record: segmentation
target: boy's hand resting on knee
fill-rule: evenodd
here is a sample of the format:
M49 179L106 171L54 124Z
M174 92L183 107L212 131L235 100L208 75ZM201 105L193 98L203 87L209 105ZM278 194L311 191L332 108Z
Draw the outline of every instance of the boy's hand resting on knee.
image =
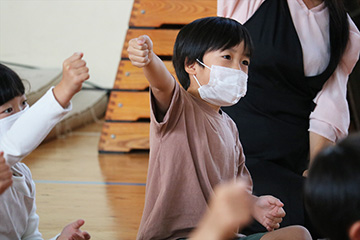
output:
M3 156L4 152L0 152L0 194L2 194L7 188L11 186L12 182L12 173Z
M89 79L89 70L86 65L86 62L82 58L84 53L75 53L63 62L63 74L61 82L54 88L53 92L56 99L63 108L67 106L74 95L81 90L82 85L85 80Z
M127 50L128 52L129 58L134 66L139 67L141 68L146 66L151 62L153 54L152 53L153 44L150 38L146 35L145 35L140 36L140 37L132 39L129 41L129 45Z
M251 219L251 211L252 205L251 196L247 189L247 184L242 181L222 184L217 186L214 191L214 195L210 201L208 210L199 224L195 231L191 234L190 239L192 240L215 239L232 239L238 231L247 225Z
M286 215L284 210L283 208L284 204L278 199L272 196L262 196L258 197L254 196L255 198L253 208L253 217L260 223L269 231L272 231L279 228L282 221L282 218Z
M58 240L87 240L91 238L89 234L85 231L81 231L80 228L85 222L86 221L80 219L76 221L65 226L61 233L57 239Z

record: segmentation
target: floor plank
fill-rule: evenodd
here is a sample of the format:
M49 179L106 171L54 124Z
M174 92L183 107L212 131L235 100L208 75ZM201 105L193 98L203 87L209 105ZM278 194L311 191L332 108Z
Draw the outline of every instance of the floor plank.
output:
M37 211L40 217L40 230L46 240L58 234L65 225L79 218L83 218L86 222L83 228L91 234L93 239L135 239L142 212L144 201L146 176L148 164L148 153L112 154L98 154L97 148L101 132L102 122L88 125L69 134L43 144L26 158L24 162L30 168L37 187Z

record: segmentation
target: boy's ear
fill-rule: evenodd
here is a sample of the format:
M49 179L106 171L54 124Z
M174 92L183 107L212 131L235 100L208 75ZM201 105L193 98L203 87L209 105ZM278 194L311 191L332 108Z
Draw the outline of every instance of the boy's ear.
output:
M189 64L187 63L187 59L185 59L185 64L184 62L185 70L189 75L196 75L196 67L195 69L196 62Z
M352 240L360 240L360 220L356 221L358 222L353 223L349 230L349 239Z

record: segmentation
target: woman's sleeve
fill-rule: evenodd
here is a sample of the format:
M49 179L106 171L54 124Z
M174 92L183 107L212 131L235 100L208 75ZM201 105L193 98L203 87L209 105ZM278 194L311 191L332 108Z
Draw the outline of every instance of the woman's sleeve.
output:
M52 88L21 116L6 133L0 140L0 151L4 151L4 157L8 164L12 166L21 160L35 149L39 145L52 129L64 116L67 113L71 110L72 106L71 104L65 109L58 103L53 94Z
M310 116L310 124L309 131L316 133L334 142L338 141L338 140L347 136L350 119L348 104L346 99L348 78L359 58L360 50L360 33L353 22L350 17L348 17L350 26L349 41L341 61L333 74L324 85L322 90L318 94L314 100L317 105L315 109Z
M243 24L251 17L265 0L218 0L217 3L217 15L223 17L232 18Z

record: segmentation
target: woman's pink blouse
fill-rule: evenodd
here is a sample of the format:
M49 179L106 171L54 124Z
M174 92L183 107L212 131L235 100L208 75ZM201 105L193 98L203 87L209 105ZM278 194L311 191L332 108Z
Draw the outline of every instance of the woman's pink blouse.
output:
M315 109L310 116L310 124L309 131L316 133L334 142L344 137L348 134L348 129L350 121L349 109L346 97L348 77L356 63L359 57L360 51L360 32L348 15L350 32L349 41L346 50L339 64L334 72L324 85L322 90L317 95L314 100L317 105ZM292 18L302 47L304 60L304 71L306 76L311 76L320 74L327 67L330 58L329 27L329 14L324 2L316 7L310 9L304 4L303 0L287 0ZM233 18L243 24L251 17L265 0L218 0L218 16Z

